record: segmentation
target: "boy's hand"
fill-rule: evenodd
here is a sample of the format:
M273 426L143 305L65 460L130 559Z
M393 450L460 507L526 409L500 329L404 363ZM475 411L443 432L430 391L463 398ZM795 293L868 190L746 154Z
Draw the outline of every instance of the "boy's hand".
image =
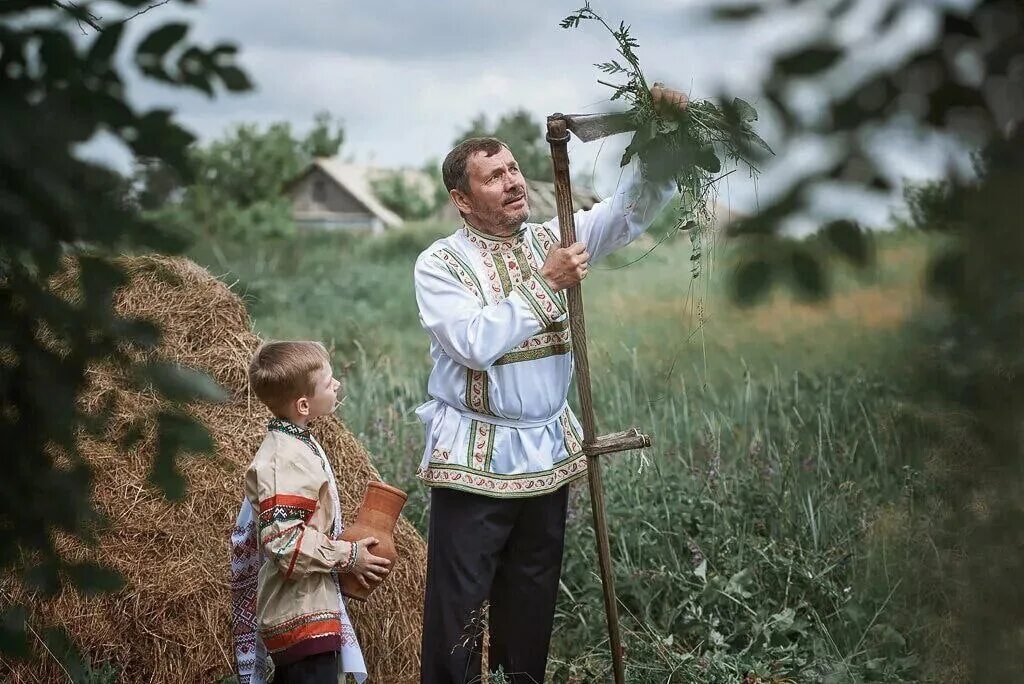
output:
M382 581L389 572L390 560L371 554L369 548L378 544L379 540L373 537L367 537L356 542L359 546L357 557L352 572L363 587L368 589L371 583L376 584Z

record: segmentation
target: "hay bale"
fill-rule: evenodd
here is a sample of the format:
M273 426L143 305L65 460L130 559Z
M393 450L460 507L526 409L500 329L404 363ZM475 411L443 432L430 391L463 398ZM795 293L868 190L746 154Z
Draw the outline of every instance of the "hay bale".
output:
M162 326L164 337L156 356L206 371L232 394L228 404L192 408L192 413L207 425L217 445L216 457L191 457L180 461L189 483L187 499L170 505L145 481L153 446L152 430L131 454L119 454L111 443L132 423L145 420L160 405L155 397L127 389L113 368L93 368L90 386L81 400L89 408L113 401L115 421L104 441L85 441L82 447L95 471L95 502L112 523L97 550L88 550L65 539L61 544L70 557L102 559L126 576L127 588L116 595L84 599L68 591L46 603L27 597L9 577L2 584L3 594L28 604L38 624L63 626L96 662L111 660L123 669L122 682L212 682L232 673L234 660L230 629L229 538L242 496L242 475L263 437L269 414L248 390L246 364L259 343L241 300L208 272L188 260L140 256L122 261L132 280L116 299L120 315L150 319ZM422 604L426 562L424 541L408 521L400 519L395 538L403 560L367 604L349 604L373 682L406 682L418 678ZM352 521L367 481L380 479L363 447L339 420L331 415L312 427L331 458L338 478L345 520ZM68 679L44 652L36 661L0 667L5 682L56 682Z

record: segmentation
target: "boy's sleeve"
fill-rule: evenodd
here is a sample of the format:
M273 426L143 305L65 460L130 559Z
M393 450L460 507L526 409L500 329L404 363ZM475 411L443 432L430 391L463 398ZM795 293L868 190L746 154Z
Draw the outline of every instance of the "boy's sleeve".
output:
M306 459L296 458L276 448L272 456L253 464L246 475L246 496L257 507L260 545L266 558L275 563L286 579L303 577L313 572L330 572L333 567L347 558L349 543L332 540L321 531L309 524L319 504L320 486L327 486L325 473Z

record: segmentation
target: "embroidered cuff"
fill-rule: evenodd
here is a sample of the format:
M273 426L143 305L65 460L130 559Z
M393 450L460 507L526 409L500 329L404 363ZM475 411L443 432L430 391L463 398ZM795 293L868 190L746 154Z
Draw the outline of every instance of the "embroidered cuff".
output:
M543 278L537 274L526 279L515 288L521 295L545 327L565 317L566 309L561 300L551 289Z

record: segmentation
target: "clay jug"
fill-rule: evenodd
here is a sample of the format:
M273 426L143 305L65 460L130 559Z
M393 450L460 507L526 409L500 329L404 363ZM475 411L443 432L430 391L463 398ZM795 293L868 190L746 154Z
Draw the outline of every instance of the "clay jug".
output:
M393 537L393 531L401 511L407 499L405 492L381 482L370 481L361 505L358 509L355 522L344 530L341 539L348 542L357 541L369 537L374 537L379 540L378 544L369 548L370 553L391 560L390 572L394 572L398 556ZM346 573L340 575L341 590L344 595L350 598L363 601L380 585L372 583L369 589L365 589L354 575Z

